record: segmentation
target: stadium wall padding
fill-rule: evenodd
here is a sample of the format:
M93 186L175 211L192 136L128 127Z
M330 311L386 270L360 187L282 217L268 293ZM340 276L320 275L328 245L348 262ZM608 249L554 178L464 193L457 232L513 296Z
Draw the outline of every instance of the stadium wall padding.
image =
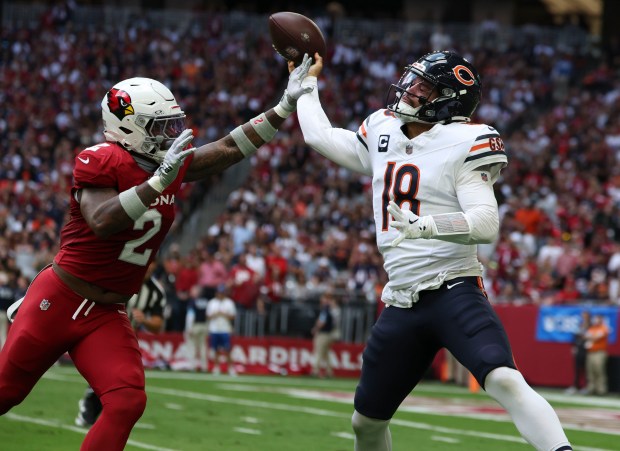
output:
M534 305L516 306L498 306L494 306L506 328L518 368L529 383L535 386L562 387L569 387L573 380L573 360L570 343L538 341L536 331L539 307ZM252 374L264 374L301 375L310 373L312 357L312 341L298 338L276 337L253 338L249 337L233 337L233 360L240 371ZM146 363L164 360L174 369L184 370L192 369L187 357L187 350L182 333L165 333L157 335L140 332L139 339L140 345L144 352ZM364 345L358 344L338 343L334 345L331 357L336 376L347 377L358 377ZM620 391L620 339L610 345L609 378L611 391ZM439 377L439 368L443 352L434 363L430 377Z

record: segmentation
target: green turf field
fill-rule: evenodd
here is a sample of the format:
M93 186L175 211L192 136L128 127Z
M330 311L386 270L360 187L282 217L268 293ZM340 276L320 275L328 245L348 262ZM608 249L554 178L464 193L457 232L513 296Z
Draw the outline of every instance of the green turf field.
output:
M273 451L295 450L348 451L354 449L350 420L355 380L345 379L321 380L303 377L216 376L193 373L148 371L147 376L147 391L149 400L145 414L133 430L127 450L200 450L211 451L228 450ZM394 450L448 450L503 451L532 449L521 439L515 428L496 403L482 393L471 394L465 388L428 382L421 385L415 391L416 395L407 399L395 417L391 425ZM72 366L53 367L25 401L0 419L0 450L5 451L78 450L86 430L73 425L78 402L85 388L85 382ZM620 397L599 398L578 396L566 397L558 390L538 390L554 405L576 450L620 450Z

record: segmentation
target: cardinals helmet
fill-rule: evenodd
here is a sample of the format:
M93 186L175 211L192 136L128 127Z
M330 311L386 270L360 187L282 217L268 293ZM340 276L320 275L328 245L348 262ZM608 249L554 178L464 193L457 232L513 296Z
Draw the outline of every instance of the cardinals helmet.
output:
M456 121L469 121L481 99L481 81L477 70L465 59L454 52L446 51L438 51L424 55L411 65L406 66L405 71L396 85L392 84L388 92L387 108L404 122L445 123ZM426 97L410 93L411 88L423 80L431 84L432 88ZM414 108L405 98L416 95L420 105ZM429 101L428 99L433 93L437 93L437 97Z
M159 163L163 160L166 152L174 140L185 128L185 115L176 101L171 91L160 82L148 78L136 77L119 82L107 92L101 103L104 128L104 133L106 140L118 143L128 150L142 155Z

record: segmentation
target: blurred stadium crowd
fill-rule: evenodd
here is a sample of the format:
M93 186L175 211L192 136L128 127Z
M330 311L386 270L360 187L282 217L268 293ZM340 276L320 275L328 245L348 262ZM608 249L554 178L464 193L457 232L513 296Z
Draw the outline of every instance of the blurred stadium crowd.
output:
M320 91L322 102L334 124L355 130L370 112L383 107L389 84L397 80L404 66L438 45L457 50L476 65L483 77L483 98L476 119L497 127L504 139L511 162L495 186L502 220L499 241L479 248L486 269L485 283L492 302L551 304L582 303L620 304L620 74L594 46L561 46L531 37L521 29L521 39L498 45L496 28L489 22L481 45L455 38L440 28L405 43L388 34L382 39L351 35L341 40L330 40ZM35 273L52 260L66 214L74 157L80 150L103 140L100 103L107 89L117 81L137 75L155 78L169 86L186 113L199 145L223 136L236 126L276 103L287 76L284 61L272 50L267 33L227 33L222 15L213 14L206 23L179 30L163 29L137 19L131 25L107 29L75 26L69 11L47 11L37 26L3 26L0 38L0 246L0 309L19 296ZM307 148L294 117L287 121L275 139L257 152L247 179L230 195L223 212L186 253L173 241L160 256L160 275L168 284L172 312L167 329L183 330L185 307L192 298L210 295L220 283L228 284L231 296L241 308L262 311L274 303L315 301L323 290L333 290L342 302L380 303L378 296L386 277L374 241L374 223L369 193L370 179L339 168ZM221 180L217 176L208 184L187 185L178 204L177 240L183 235L183 227L207 191Z

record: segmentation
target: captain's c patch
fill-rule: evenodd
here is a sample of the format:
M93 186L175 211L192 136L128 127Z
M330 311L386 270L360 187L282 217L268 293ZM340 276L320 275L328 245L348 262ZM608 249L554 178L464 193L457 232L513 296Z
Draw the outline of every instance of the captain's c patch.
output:
M389 143L390 135L381 135L379 136L378 145L378 152L387 152Z

